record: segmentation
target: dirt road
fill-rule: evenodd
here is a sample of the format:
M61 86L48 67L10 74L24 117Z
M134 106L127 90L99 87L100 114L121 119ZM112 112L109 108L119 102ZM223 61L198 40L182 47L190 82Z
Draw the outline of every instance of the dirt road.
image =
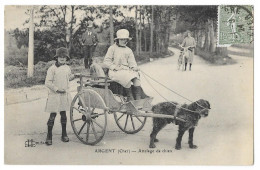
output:
M171 48L176 54L171 57L154 61L141 66L141 70L150 75L172 89L193 101L203 98L209 101L212 108L208 117L200 120L199 124L195 131L194 138L194 142L199 148L195 150L189 149L187 142L188 136L186 133L183 138L182 150L178 151L174 149L175 142L177 135L177 126L173 125L169 125L159 133L158 137L160 141L155 149L149 149L149 136L152 129L152 125L151 118L149 118L143 130L136 134L130 135L123 133L117 126L112 115L108 115L108 124L106 133L103 140L95 146L88 146L81 143L73 133L70 123L68 123L68 134L70 139L70 143L63 143L60 139L61 129L59 121L60 116L57 116L55 123L53 141L53 145L48 147L41 143L45 141L46 133L46 124L49 114L44 112L46 98L27 103L14 104L5 106L5 163L10 164L147 164L206 165L245 165L252 164L253 158L253 58L232 56L237 62L237 64L224 66L215 66L207 63L195 55L192 71L181 72L177 70L177 62L178 50ZM179 102L180 103L189 102L157 85L151 81L156 89L164 96L170 100ZM154 97L153 104L157 103L163 100L149 85L142 76L142 86L147 94ZM28 138L40 143L33 147L25 147L25 143Z

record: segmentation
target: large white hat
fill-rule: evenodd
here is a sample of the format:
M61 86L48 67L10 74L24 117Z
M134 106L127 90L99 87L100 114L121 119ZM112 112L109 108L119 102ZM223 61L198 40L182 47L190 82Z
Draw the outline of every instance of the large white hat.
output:
M116 36L118 36L114 39L127 39L131 40L132 38L129 37L129 31L126 29L121 29L117 31Z

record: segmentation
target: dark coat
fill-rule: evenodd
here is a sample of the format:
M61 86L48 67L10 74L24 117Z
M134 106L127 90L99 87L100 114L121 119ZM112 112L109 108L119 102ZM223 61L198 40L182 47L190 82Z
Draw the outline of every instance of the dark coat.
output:
M88 31L87 31L83 33L82 36L81 40L84 46L85 45L91 45L89 46L93 45L96 46L98 42L97 34L93 32L90 31L91 35L88 35Z

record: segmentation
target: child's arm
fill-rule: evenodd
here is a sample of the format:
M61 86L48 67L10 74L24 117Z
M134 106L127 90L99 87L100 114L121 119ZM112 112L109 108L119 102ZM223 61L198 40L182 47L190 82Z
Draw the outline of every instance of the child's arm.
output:
M106 54L103 62L106 68L110 68L108 69L113 70L117 68L117 64L116 66L113 62L114 58L114 47L112 46L111 45L108 49L107 53Z
M57 92L58 88L58 87L54 85L53 80L54 82L54 72L53 67L50 67L47 72L46 79L45 78L45 83L46 87L50 88L49 89L54 91Z
M75 80L74 79L79 77L80 75L80 73L78 73L72 74L70 67L69 68L69 81Z

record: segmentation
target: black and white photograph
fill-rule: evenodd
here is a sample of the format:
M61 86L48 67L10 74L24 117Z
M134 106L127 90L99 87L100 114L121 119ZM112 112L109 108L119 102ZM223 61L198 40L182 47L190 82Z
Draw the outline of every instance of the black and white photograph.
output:
M74 5L69 3L65 5L4 5L4 12L4 76L4 146L4 164L11 165L215 165L250 166L254 164L254 5L221 5L177 5L173 3L168 5L155 4L151 5L139 4L127 5Z

